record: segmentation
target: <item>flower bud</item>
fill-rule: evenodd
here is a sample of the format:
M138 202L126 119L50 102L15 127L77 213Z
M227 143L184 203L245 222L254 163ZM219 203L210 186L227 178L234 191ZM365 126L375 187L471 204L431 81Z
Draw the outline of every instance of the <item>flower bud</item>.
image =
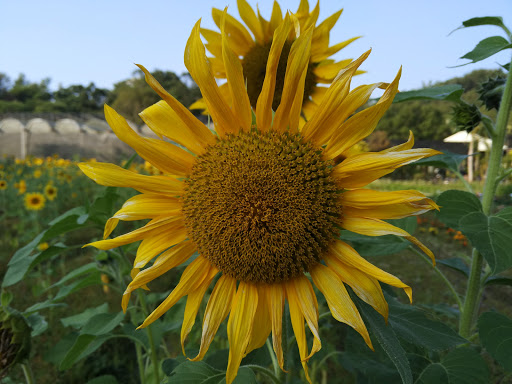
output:
M31 331L30 327L23 316L15 311L9 308L0 307L0 378L3 378L8 373L9 369L29 356L31 344Z

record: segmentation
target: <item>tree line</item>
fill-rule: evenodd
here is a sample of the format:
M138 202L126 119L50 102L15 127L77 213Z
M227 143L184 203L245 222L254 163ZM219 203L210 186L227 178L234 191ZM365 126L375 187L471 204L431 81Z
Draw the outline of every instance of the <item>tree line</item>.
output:
M137 115L140 111L160 100L159 96L146 84L143 73L136 69L131 78L116 83L111 90L97 87L93 82L86 86L78 84L59 88L55 91L50 90L50 78L44 79L38 83L29 81L22 73L13 82L6 74L0 73L0 114L21 112L44 113L88 113L102 116L104 102L110 105L128 119L139 124L143 123ZM378 135L370 139L378 147L388 140L401 140L408 135L409 130L413 130L417 139L441 140L458 130L452 120L452 104L447 102L417 100L392 105L377 126ZM480 88L487 80L506 76L501 70L476 70L464 76L453 78L444 82L426 85L425 87L450 84L459 84L466 90L462 98L470 104L477 103L487 116L494 117L495 111L486 110L484 105L478 101ZM188 106L201 97L200 91L188 73L178 75L171 71L155 70L153 74L163 87L184 105Z

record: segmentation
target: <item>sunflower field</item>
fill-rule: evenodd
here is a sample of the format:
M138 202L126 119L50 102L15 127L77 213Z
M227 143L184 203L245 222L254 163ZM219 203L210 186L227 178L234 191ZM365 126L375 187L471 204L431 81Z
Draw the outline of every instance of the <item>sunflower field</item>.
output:
M510 153L504 147L512 104L512 75L487 93L487 109L497 111L492 119L461 99L463 88L454 84L399 93L402 69L381 82L352 88L351 79L361 73L371 49L356 58L336 61L330 57L358 38L333 43L328 38L342 11L318 22L319 9L302 0L296 11L284 13L276 1L268 20L244 0L237 1L241 23L225 9L211 12L218 30L203 29L199 20L186 40L185 65L203 97L190 106L183 105L141 64L147 85L162 99L138 114L155 136L141 136L117 110L105 104L105 119L116 136L135 151L130 158L115 164L86 159L67 160L56 156L19 159L5 156L0 160L0 253L2 282L0 320L0 383L173 384L397 383L412 384L512 383L512 218ZM366 141L391 105L413 100L430 100L453 103L459 129L469 132L479 126L491 141L486 174L482 181L469 182L459 170L468 156L416 146L413 131L399 143L371 152ZM484 39L462 58L477 62L512 47L512 35L500 17L479 17L464 21L462 29L491 24L505 34ZM411 181L390 178L394 170L420 176ZM434 182L433 168L453 176L446 182ZM190 109L199 110L209 118L206 125Z

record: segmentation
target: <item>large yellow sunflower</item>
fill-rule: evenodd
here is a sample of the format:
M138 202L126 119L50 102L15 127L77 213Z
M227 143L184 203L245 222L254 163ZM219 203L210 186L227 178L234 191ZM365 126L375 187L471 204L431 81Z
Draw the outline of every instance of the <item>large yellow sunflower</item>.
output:
M308 63L303 92L301 124L304 116L307 120L311 117L328 89L323 85L331 83L340 70L348 65L353 59L348 59L337 62L329 57L333 55L360 37L354 37L329 47L329 40L330 32L338 20L343 10L338 11L316 26L319 15L319 1L311 12L308 0L301 0L299 7L293 15L295 25L289 33L281 51L281 57L277 64L277 72L272 107L275 111L280 104L283 90L287 61L293 41L310 26L314 27L311 42L311 48L308 58ZM213 8L212 13L213 19L217 26L221 28L221 19L225 23L224 30L228 37L229 46L241 62L250 102L254 109L263 86L270 51L276 29L283 23L282 11L277 1L274 2L270 20L263 19L258 8L257 15L246 0L237 0L239 14L247 28L233 17L227 14L223 20L223 11ZM222 38L220 33L209 29L201 29L201 33L207 41L206 47L214 57L209 57L214 76L220 79L227 79L227 69L224 63L222 47ZM228 84L224 83L218 90L230 104L231 97ZM208 109L204 99L192 104L191 109Z
M430 149L413 149L412 135L406 143L378 152L351 154L350 148L371 133L397 93L400 71L378 102L363 111L355 113L383 83L364 85L349 91L352 76L370 52L364 54L339 73L315 113L303 128L299 130L299 118L305 81L314 29L310 27L295 40L290 49L281 102L274 115L272 105L277 65L293 23L288 14L274 33L264 85L253 114L245 86L241 63L227 41L227 29L222 29L222 51L232 108L218 87L201 41L199 21L195 26L186 46L185 65L200 88L215 125L215 134L163 89L144 67L147 83L164 99L139 114L160 139L140 137L111 107L105 106L106 119L117 136L163 173L155 176L140 175L108 163L83 163L79 165L85 174L101 185L133 188L142 193L131 198L106 223L104 239L89 244L104 250L141 240L134 262L133 279L123 295L122 306L126 310L132 292L191 258L195 253L199 254L183 271L180 281L169 295L145 320L141 327L146 327L160 317L183 297L188 295L181 334L182 346L191 330L206 291L217 277L204 313L200 351L192 360L202 359L222 322L229 316L227 331L230 347L226 380L228 384L235 379L242 357L263 344L271 333L278 362L283 369L283 355L281 343L283 307L286 299L303 366L309 381L307 362L321 347L317 300L311 281L325 297L334 318L353 327L371 348L367 330L344 285L349 284L359 297L387 318L388 308L378 281L402 288L411 299L411 288L392 275L370 264L349 245L338 238L340 228L371 236L392 234L406 238L418 246L433 259L432 253L407 232L382 220L416 215L437 207L435 203L417 191L380 192L361 188L404 164L439 153ZM151 219L144 227L108 240L119 220ZM305 321L314 338L310 352L306 341ZM333 158L343 159L336 166Z

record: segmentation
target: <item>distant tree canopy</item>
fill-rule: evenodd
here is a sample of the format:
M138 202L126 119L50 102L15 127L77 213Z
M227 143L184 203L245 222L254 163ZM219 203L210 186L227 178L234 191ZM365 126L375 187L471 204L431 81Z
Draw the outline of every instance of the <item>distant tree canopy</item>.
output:
M22 73L13 83L5 74L0 73L0 113L25 112L42 113L46 112L89 113L103 115L103 104L106 102L128 119L139 124L143 123L137 113L160 100L159 96L146 84L143 73L139 69L133 73L132 78L116 83L113 90L98 88L92 83L86 86L80 85L72 85L68 87L60 87L55 92L49 89L50 79L45 79L38 83L29 82ZM453 104L448 102L415 100L392 105L377 126L377 130L385 132L388 140L406 140L411 129L417 139L441 140L457 130L451 119ZM200 91L188 74L177 75L169 71L156 70L151 73L168 92L187 107L201 97ZM469 103L480 105L477 91L487 79L505 75L501 70L476 70L466 75L431 85L461 84L465 91L463 99ZM496 110L483 112L494 119ZM374 144L382 142L383 138L379 138Z
M147 85L141 71L136 71L133 78L116 83L112 91L96 87L93 82L86 86L77 84L66 87L59 87L55 92L49 89L50 79L44 79L38 83L28 81L21 73L13 83L6 74L0 73L0 114L25 112L30 113L87 113L103 115L103 105L107 102L127 118L137 123L142 123L137 114L145 108L160 100L159 96ZM186 106L188 106L201 97L200 91L187 73L179 76L172 72L156 70L153 74L166 90Z
M448 102L436 101L415 100L392 105L380 121L376 129L387 133L387 137L391 140L405 140L409 134L409 130L412 130L416 139L421 140L441 140L457 131L455 125L452 121L452 112L453 104ZM447 81L433 84L430 86L438 86L450 84L459 84L463 87L464 91L462 98L469 103L474 103L479 106L483 103L478 102L478 95L477 91L481 86L481 84L490 78L505 77L504 73L500 70L476 70L464 76L451 79ZM484 114L494 118L496 112L484 110Z

